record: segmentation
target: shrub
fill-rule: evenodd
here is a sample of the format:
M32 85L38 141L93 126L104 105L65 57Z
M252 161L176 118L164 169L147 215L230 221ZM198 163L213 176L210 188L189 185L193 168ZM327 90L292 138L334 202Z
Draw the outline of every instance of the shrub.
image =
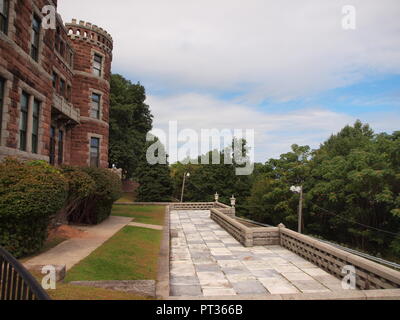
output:
M47 237L47 230L51 216L57 213L63 206L67 197L68 184L60 171L43 161L22 162L15 159L8 158L4 162L0 163L0 244L14 256L19 257L37 252L42 248L43 244Z
M68 183L68 195L66 203L64 207L60 211L57 216L57 221L64 223L69 221L68 217L81 207L83 201L95 192L96 188L95 181L85 172L81 168L77 167L69 166L62 166L61 170Z
M120 198L122 191L122 187L120 177L116 174L107 169L97 168L81 168L80 170L89 176L94 181L95 189L86 197L80 202L79 207L74 210L68 217L68 221L74 223L93 224L97 224L103 221L110 216L113 203Z

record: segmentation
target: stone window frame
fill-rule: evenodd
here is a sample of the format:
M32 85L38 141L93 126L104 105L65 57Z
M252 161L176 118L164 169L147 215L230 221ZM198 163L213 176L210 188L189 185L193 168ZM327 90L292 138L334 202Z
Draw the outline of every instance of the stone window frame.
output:
M91 120L103 121L103 115L104 97L104 93L101 91L93 88L89 88L89 96L90 106L88 114L88 118L93 119ZM92 96L93 94L97 94L100 96L99 117L100 118L95 118L91 116L92 106Z
M73 71L74 65L74 61L75 51L72 46L70 42L68 37L68 33L65 29L61 16L57 15L56 19L55 40L54 52L56 55L65 65L70 71ZM60 32L59 40L60 42L59 43L63 42L65 46L65 51L63 56L57 48L57 35L58 29ZM66 31L67 38L64 40L62 36L62 31Z
M31 104L31 95L24 91L23 90L20 96L19 120L19 128L18 132L19 142L19 151L26 152L27 152L28 148L29 135L28 132L30 121L29 121L31 116L30 113L31 109L33 109L33 104ZM24 137L24 143L22 147L22 141L21 137ZM22 103L22 101L26 102L26 105ZM22 119L24 119L23 126L22 123ZM22 118L22 115L24 115L24 118ZM30 131L32 132L32 127Z
M26 151L20 150L20 138L18 133L17 135L17 148L21 154L36 155L42 155L41 152L44 146L42 139L45 133L43 125L45 123L44 114L45 105L46 101L46 97L41 94L37 91L22 81L20 81L18 92L19 101L17 105L18 115L17 120L17 124L19 127L20 119L20 114L22 99L21 99L23 91L29 95L28 111L27 130L27 140ZM33 104L35 99L40 102L39 119L38 142L37 153L32 152L32 138L33 116Z
M11 3L10 5L10 0L4 0L3 5L4 6L5 2L7 5L7 9L5 13L3 14L0 13L0 15L5 21L6 22L4 26L5 28L5 30L1 30L0 32L1 32L6 35L8 35L9 25L10 16L11 8L10 10ZM1 8L3 9L5 7Z
M39 38L38 53L38 60L35 60L31 55L31 44L32 34L33 32L32 27L34 16L37 16L40 20L42 23L44 16L40 9L34 4L33 5L33 11L31 14L31 21L29 29L30 31L29 48L29 52L28 54L31 59L34 63L41 64L43 59L44 37L46 31L42 26L42 24L40 24Z
M99 140L99 162L98 167L101 168L101 158L103 145L104 139L103 135L93 133L89 133L87 134L88 140L88 156L87 163L88 167L91 167L91 139L94 138L98 138Z
M39 114L38 112L37 120L38 124L37 125L38 127L37 132L37 136L35 133L33 127L35 116L33 110L34 112L34 108L32 110L32 133L30 137L29 137L31 140L31 153L38 154L39 154L39 140L40 120L40 116L43 106L43 102L39 100L34 97L34 101L32 106L34 107L34 105L36 101L38 104L38 108ZM35 134L36 136L37 141L36 144L36 150L34 150L33 145L33 139Z
M17 0L9 0L8 17L7 31L6 33L0 32L2 35L7 37L11 39L14 39L16 31L16 29L14 23L16 16L15 5Z
M65 163L65 159L66 147L65 149L66 141L66 129L63 127L56 127L56 141L57 153L56 151L57 160L56 164L58 165L62 165ZM62 142L62 152L61 157L62 155L61 164L60 161L60 132L62 132L63 139Z
M101 51L94 49L92 49L91 52L91 74L96 78L104 79L105 69L105 62L106 56ZM102 58L101 70L101 74L99 77L98 75L94 73L94 61L95 55L101 56Z
M1 131L0 134L0 146L7 146L7 140L9 136L9 132L7 127L10 120L9 110L12 109L12 103L10 95L12 89L13 79L13 75L7 70L4 67L0 66L0 77L4 79L5 81L3 101L1 120L2 122L0 126Z
M66 96L67 96L67 87L69 86L71 89L71 95L72 93L72 83L64 76L62 72L60 72L57 68L53 68L52 72L52 76L53 78L53 73L57 75L58 77L56 88L53 88L53 85L52 87L56 94L58 95L68 102L69 102ZM61 87L61 81L62 79L65 83L65 95L62 95L60 91Z

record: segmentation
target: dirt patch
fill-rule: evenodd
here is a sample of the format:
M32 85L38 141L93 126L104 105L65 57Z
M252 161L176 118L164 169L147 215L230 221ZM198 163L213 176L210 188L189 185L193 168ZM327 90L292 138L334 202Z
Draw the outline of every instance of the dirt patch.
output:
M61 225L49 231L48 239L46 240L50 241L56 239L62 238L66 239L77 238L84 238L88 237L88 233L75 227L67 225Z

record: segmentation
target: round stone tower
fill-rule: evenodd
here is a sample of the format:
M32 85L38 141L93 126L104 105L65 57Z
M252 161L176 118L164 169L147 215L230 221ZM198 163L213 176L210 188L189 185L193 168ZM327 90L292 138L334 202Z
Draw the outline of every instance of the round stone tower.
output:
M74 107L80 109L80 124L72 129L71 140L71 164L81 166L89 166L108 167L109 127L110 85L113 39L106 31L90 23L73 19L71 23L65 23L74 51L73 62L74 78L72 86L72 103Z

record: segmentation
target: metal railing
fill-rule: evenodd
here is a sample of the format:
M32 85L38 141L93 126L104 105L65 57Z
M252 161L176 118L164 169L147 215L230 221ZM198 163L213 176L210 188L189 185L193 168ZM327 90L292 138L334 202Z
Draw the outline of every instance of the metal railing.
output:
M38 283L32 275L27 271L23 265L19 262L10 254L4 248L0 247L0 300L51 300L47 293L45 291Z

